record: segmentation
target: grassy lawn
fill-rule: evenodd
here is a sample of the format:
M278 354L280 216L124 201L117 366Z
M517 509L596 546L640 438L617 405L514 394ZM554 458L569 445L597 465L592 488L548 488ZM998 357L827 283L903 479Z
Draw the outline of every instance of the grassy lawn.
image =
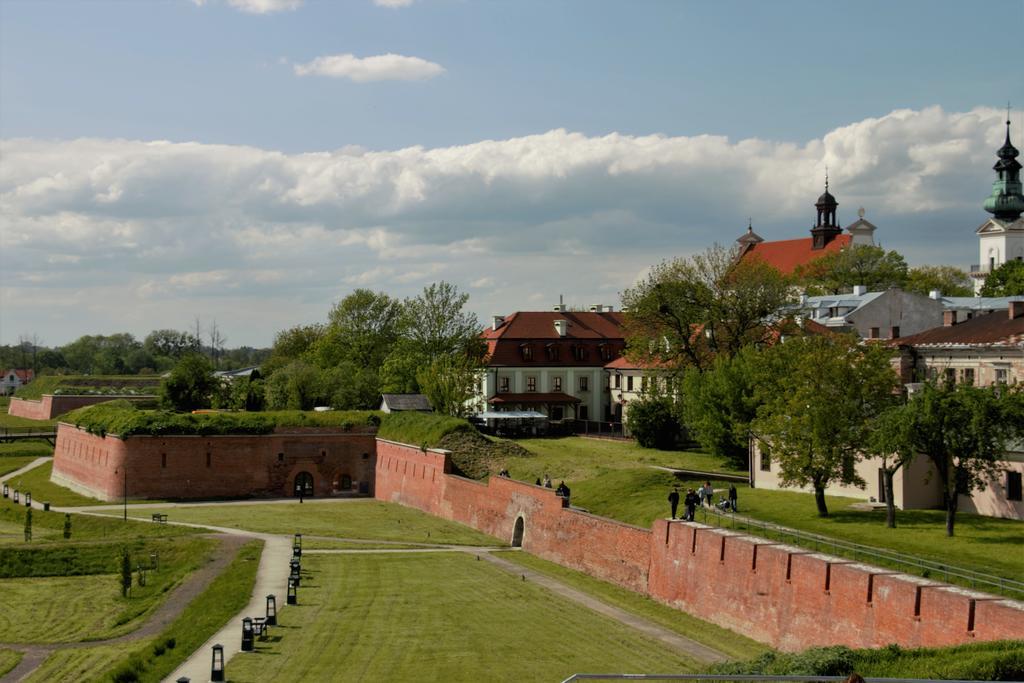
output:
M699 665L626 626L563 599L490 565L458 552L426 555L311 556L302 564L313 574L300 590L299 605L285 608L279 618L282 625L270 634L281 639L258 644L257 653L236 656L226 667L231 681L402 680L476 681L560 680L577 671L681 672L695 670Z
M0 397L0 429L7 427L47 427L55 425L58 420L33 420L9 415L8 412L10 401L10 397Z
M755 657L769 650L767 646L678 610L669 607L640 594L523 552L509 552L497 553L503 558L549 575L570 586L618 608L634 613L673 631L714 648L734 658L743 659Z
M22 653L9 650L0 650L0 676L4 675L15 667L22 660Z
M898 529L891 530L884 527L884 510L864 511L849 508L857 499L827 496L830 518L818 518L812 494L754 489L738 484L740 512L753 518L861 544L898 551L983 572L1012 577L1024 576L1024 522L964 514L957 514L956 536L951 539L945 536L944 512L939 510L898 511ZM632 444L574 438L524 441L518 442L537 453L539 458L514 462L513 478L532 482L537 465L556 482L564 478L572 490L572 503L596 514L645 527L670 513L666 497L673 484L679 484L682 490L702 482L676 479L672 474L642 466L636 453L651 453L652 464L664 464L663 457L680 454L642 449ZM730 483L712 480L719 496L726 492ZM588 462L584 452L594 443L595 458ZM618 467L605 460L614 461L616 451L621 455Z
M415 549L423 546L418 545L397 543L382 543L351 541L339 541L324 539L316 539L304 538L302 544L303 550L316 550L320 549L339 550L364 550L385 549L389 550L408 549Z
M0 477L27 465L36 459L38 456L6 456L0 458Z
M142 620L165 600L167 592L203 563L217 544L206 538L190 537L132 547L133 565L149 562L150 552L159 552L160 572L148 571L146 587L134 584L129 598L120 597L119 576L109 573L80 576L56 576L3 579L0 583L6 609L0 612L0 641L30 643L53 642L74 642L109 638L134 630ZM108 543L101 548L109 557L97 567L112 570L117 566L117 546ZM56 558L40 550L40 562ZM29 566L35 574L41 569L37 566ZM58 571L66 565L60 564Z
M410 508L371 500L338 502L309 502L303 503L202 506L164 509L172 520L280 534L298 533L344 538L466 545L503 545L500 541L462 525L437 518ZM152 511L145 510L146 517Z
M33 440L31 441L20 441L8 443L0 443L0 459L8 457L44 457L53 455L53 447L48 443L43 441Z
M103 501L76 493L70 489L55 484L50 481L53 463L49 462L19 476L16 481L19 489L23 492L28 491L32 493L33 500L41 502L46 501L55 506L72 507L79 506L109 504Z
M517 439L516 443L532 452L536 457L525 459L509 459L506 464L514 479L531 482L547 473L556 483L564 479L568 483L592 478L606 471L652 465L711 472L733 472L722 459L700 452L678 451L666 451L642 448L632 441L617 441L576 437L562 437L543 439Z

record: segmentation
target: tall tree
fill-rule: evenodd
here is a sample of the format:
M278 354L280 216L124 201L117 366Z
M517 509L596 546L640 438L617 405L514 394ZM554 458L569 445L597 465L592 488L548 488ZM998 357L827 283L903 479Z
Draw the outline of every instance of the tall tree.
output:
M841 334L791 338L765 351L761 380L765 399L752 426L753 433L771 450L772 460L779 462L782 485L812 486L819 516L828 516L824 490L833 481L864 486L854 467L867 446L871 422L893 403L898 380L890 365L891 351L878 345L860 346L856 339Z
M717 245L691 258L668 261L655 266L647 278L623 294L623 305L628 308L625 325L629 355L638 361L666 368L670 374L688 367L705 370L719 354L730 358L746 345L769 342L773 336L773 323L779 310L792 299L789 282L772 267L758 260L737 260L738 251Z
M484 351L479 320L474 313L464 310L470 295L461 292L452 284L443 281L426 286L420 295L404 302L404 322L405 336L415 350L432 360L447 354L458 354L482 358Z
M324 335L317 342L315 351L319 366L328 367L346 361L362 366L378 370L403 334L405 325L402 302L382 292L375 292L365 289L356 289L331 309Z
M210 351L214 369L219 369L219 363L220 355L223 351L224 346L227 340L221 331L217 324L216 319L214 319L209 327L208 333L210 341Z
M995 297L1024 295L1024 261L1018 260L1010 260L1001 265L987 275L980 291L980 296Z
M275 335L273 346L270 356L264 362L261 368L262 375L269 377L274 371L287 365L293 361L302 358L312 350L317 342L324 334L324 326L320 324L296 326L280 332Z
M871 424L871 435L869 439L867 451L877 459L880 465L879 469L882 474L886 508L886 527L896 529L896 512L894 490L894 477L897 472L911 463L916 455L914 439L914 419L909 415L908 407L904 404L897 404L887 409Z
M959 496L984 488L988 479L998 471L997 461L1005 456L1007 445L1014 439L1024 435L1024 392L1004 386L980 387L963 384L925 382L893 418L897 435L889 441L880 443L896 449L924 454L931 461L940 484L946 515L946 536L953 536Z
M209 407L211 403L211 395L218 386L208 359L199 354L193 353L182 358L173 369L161 386L160 395L161 405L180 411L188 411Z
M144 339L143 346L149 353L156 357L165 357L177 360L189 352L194 352L199 345L199 341L189 332L170 329L158 329L151 332Z
M855 285L864 285L871 291L878 291L893 287L904 287L908 274L908 267L902 255L895 251L887 251L874 245L856 245L828 254L796 269L796 278L810 294L834 294L850 292Z
M435 411L459 417L463 417L469 414L470 410L468 403L476 394L476 389L480 379L481 364L478 359L462 355L444 355L437 358L428 366L420 369L417 373L417 379L423 394L427 397Z
M945 296L953 296L968 297L973 295L973 287L970 277L961 269L946 265L927 265L911 268L908 272L904 288L907 291L927 296L932 290L938 290Z

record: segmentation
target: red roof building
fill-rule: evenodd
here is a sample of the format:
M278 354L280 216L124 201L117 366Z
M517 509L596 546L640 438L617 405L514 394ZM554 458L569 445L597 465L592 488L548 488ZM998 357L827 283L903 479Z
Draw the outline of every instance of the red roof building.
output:
M495 316L490 327L482 333L489 356L478 407L493 410L531 410L543 413L553 421L568 419L591 420L606 420L610 417L605 365L620 357L625 346L622 314L602 305L592 307L591 311L568 311L560 304L554 311L533 311L517 312L505 318Z

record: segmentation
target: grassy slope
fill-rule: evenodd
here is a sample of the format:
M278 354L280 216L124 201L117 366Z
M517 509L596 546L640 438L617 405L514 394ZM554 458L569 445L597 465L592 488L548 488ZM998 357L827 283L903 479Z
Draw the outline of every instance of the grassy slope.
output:
M637 632L466 555L453 553L424 555L310 557L304 564L313 574L303 585L299 605L281 611L280 642L259 643L255 655L234 658L227 668L232 681L393 680L561 680L576 671L610 670L650 672L694 670L698 665Z
M15 667L22 659L22 653L9 650L0 650L0 676L4 675Z
M4 456L0 458L0 477L27 465L35 460L39 456Z
M207 589L192 601L179 618L157 637L127 645L94 647L59 651L50 656L28 680L33 682L50 681L77 683L84 681L109 681L113 675L129 671L135 674L135 679L126 676L124 680L137 680L147 683L154 683L163 679L201 645L227 621L249 602L262 549L262 542L254 541L245 545L225 571L210 584ZM171 639L175 645L169 648Z
M135 630L143 618L157 608L167 596L167 592L203 563L216 544L209 539L190 537L157 543L153 542L133 548L133 565L149 562L150 552L159 551L161 571L147 573L147 586L135 585L129 598L120 597L119 576L112 573L86 576L65 576L4 579L0 583L6 609L0 612L0 642L73 642L108 638ZM121 546L110 545L103 546L113 555L103 568L110 572L117 568L116 554ZM21 617L32 613L32 619L26 620ZM34 573L42 568L32 565Z
M288 503L284 504L203 506L166 509L172 520L215 525L270 533L287 534L298 533L345 538L473 545L500 545L496 539L459 524L443 520L412 509L393 504L367 500L366 501Z
M767 651L768 647L743 636L657 602L643 595L526 553L509 551L499 553L502 558L547 574L606 603L636 614L684 636L698 641L736 658L750 658Z
M939 561L948 561L980 571L1011 576L1024 576L1024 526L1021 522L964 514L958 514L956 537L945 538L943 512L936 510L899 511L897 530L884 528L884 511L857 511L848 506L861 501L848 498L827 497L831 517L818 518L812 495L797 492L751 489L739 484L739 511L755 518L858 543L900 551ZM684 488L697 485L698 481L677 480L670 474L644 466L648 464L665 464L661 459L674 454L648 450L617 442L600 442L571 438L556 440L526 440L518 442L538 454L538 458L522 460L522 468L533 467L540 462L555 481L565 478L572 490L573 503L600 515L645 527L658 518L668 516L667 495L673 482ZM533 471L511 472L514 478L530 481L536 476ZM728 489L729 483L712 480L718 494ZM587 453L591 448L595 457L588 459Z
M53 465L51 461L19 476L17 480L21 491L30 491L35 501L43 501L50 502L53 506L74 507L78 506L110 504L104 501L81 495L67 488L55 484L50 481Z
M103 389L114 392L123 388L126 392L147 393L155 393L161 381L158 376L101 376L48 375L38 377L28 384L17 389L15 395L20 398L39 400L43 394L52 394L61 390L75 394L74 388L79 387L85 393L93 393Z

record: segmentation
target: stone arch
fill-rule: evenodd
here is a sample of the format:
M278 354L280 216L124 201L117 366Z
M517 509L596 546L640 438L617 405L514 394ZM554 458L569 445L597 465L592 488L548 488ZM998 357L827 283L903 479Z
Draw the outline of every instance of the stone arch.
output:
M513 531L511 543L512 547L522 547L523 539L525 531L525 518L520 514L516 519Z
M304 470L296 473L293 484L293 494L297 497L313 497L315 490L315 479L313 474L308 471Z

